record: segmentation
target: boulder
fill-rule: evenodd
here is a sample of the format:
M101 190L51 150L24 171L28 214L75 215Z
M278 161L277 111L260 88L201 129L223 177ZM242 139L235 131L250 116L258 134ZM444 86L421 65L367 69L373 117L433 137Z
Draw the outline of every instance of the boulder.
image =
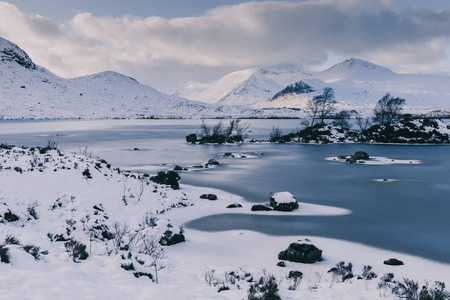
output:
M284 261L279 261L277 264L277 266L282 267L286 267L286 265Z
M166 231L166 233L160 239L159 243L164 246L169 246L177 244L183 242L185 242L185 237L182 232L174 234L172 232L168 231Z
M346 156L342 155L337 156L338 159L346 159Z
M384 265L397 266L405 264L401 261L395 258L391 258L387 260L386 260L382 263L386 264Z
M197 136L194 132L193 134L189 134L189 135L185 137L186 141L186 142L194 144L197 142Z
M217 160L213 159L209 159L207 163L207 165L219 165L220 164Z
M274 210L281 211L292 211L296 209L298 209L299 206L297 201L293 195L291 193L287 192L279 192L270 197L270 204L273 208Z
M316 262L321 261L321 257L322 251L313 245L311 244L307 244L291 243L286 250L282 251L278 254L278 260L287 260L293 262L297 262L311 264Z
M217 196L214 194L203 194L200 197L200 199L217 200Z
M294 270L290 270L292 271L289 271L288 277L289 279L296 278L301 278L303 275L303 273L299 271Z
M242 207L242 205L238 203L234 203L229 205L225 208L238 208Z
M176 165L173 170L175 171L179 171L184 169L180 166Z
M362 151L358 151L351 155L351 157L355 160L369 160L369 154L366 152Z
M273 209L265 205L257 204L252 206L251 211L270 211Z

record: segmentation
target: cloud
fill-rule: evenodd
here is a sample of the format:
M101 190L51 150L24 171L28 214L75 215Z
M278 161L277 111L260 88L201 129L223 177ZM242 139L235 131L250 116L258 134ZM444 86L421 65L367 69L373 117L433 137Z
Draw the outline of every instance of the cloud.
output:
M222 72L257 66L268 67L296 62L306 66L324 63L330 54L341 57L361 57L389 67L419 64L433 63L447 58L450 32L450 9L439 12L417 7L400 14L389 10L392 0L311 0L302 2L277 1L251 2L215 8L198 17L168 19L160 17L137 18L129 15L116 18L110 17L97 17L89 13L80 13L64 26L44 17L25 15L8 2L0 2L0 34L23 47L36 62L63 76L76 76L111 69L136 77L141 81L166 90L180 82L199 81L219 76Z

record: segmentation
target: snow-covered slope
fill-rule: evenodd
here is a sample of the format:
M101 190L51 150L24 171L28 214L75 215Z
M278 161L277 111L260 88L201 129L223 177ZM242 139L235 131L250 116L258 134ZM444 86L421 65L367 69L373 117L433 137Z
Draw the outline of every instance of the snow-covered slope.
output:
M192 99L213 103L230 104L247 104L257 109L286 107L293 108L303 108L308 100L320 93L324 87L332 87L335 93L335 99L339 102L338 109L353 109L363 112L370 113L376 103L384 94L389 93L393 96L404 98L406 102L406 111L413 113L437 113L448 114L450 110L450 77L446 76L398 74L388 69L363 60L352 58L335 65L324 71L310 74L299 71L284 71L280 72L255 70L247 70L227 75L197 97ZM288 85L293 84L300 81L307 83L316 91L311 93L295 94L287 94L272 100L275 94L281 91Z
M69 80L58 77L47 70L34 64L25 52L15 45L4 39L0 38L0 104L3 108L1 114L5 118L116 118L129 117L133 118L146 117L184 117L188 115L195 115L204 110L210 110L209 105L163 94L148 86L142 85L132 78L113 72L106 72Z
M192 99L210 103L226 105L252 105L267 99L291 83L310 77L310 74L304 72L299 70L271 71L262 69L249 69L228 74L204 91L198 94L189 96Z

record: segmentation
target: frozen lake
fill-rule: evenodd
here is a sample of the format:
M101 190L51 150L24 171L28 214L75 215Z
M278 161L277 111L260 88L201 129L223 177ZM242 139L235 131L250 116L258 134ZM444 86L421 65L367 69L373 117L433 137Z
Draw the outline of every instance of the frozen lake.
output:
M187 223L187 227L202 230L217 231L233 229L249 229L273 235L303 235L329 237L362 243L368 245L411 254L443 262L450 263L450 147L442 145L413 146L405 145L373 145L357 144L335 145L261 144L227 145L192 145L185 143L184 136L199 130L200 120L77 120L73 121L0 121L0 142L22 146L45 146L50 139L58 140L60 149L67 151L78 151L88 145L94 156L98 156L121 168L142 172L153 172L164 169L171 169L176 164L187 167L204 163L210 158L218 159L221 164L219 168L181 172L182 183L222 189L240 195L252 202L267 202L271 192L289 191L301 202L343 207L352 211L351 215L339 216L282 217L239 214L213 215ZM393 159L420 160L422 164L384 165L346 164L333 161L325 161L326 157L351 154L359 150L366 151L372 156L388 157ZM251 124L249 138L268 138L272 126L278 126L286 133L300 126L300 120L247 120ZM219 158L224 152L265 153L257 158L239 159ZM391 182L374 181L383 178L396 179ZM213 119L210 124L219 122Z

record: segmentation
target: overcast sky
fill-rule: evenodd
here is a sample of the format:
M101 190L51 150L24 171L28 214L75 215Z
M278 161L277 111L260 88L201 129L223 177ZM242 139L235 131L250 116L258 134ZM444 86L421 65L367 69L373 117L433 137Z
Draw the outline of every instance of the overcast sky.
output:
M11 0L0 2L0 35L23 48L36 63L63 77L74 77L109 70L113 70L135 78L142 83L150 85L162 91L171 93L179 89L201 87L218 79L229 72L254 67L316 69L324 68L350 57L362 58L400 72L407 73L450 74L450 0L321 0L289 1L189 0L80 0L76 1L60 0Z

